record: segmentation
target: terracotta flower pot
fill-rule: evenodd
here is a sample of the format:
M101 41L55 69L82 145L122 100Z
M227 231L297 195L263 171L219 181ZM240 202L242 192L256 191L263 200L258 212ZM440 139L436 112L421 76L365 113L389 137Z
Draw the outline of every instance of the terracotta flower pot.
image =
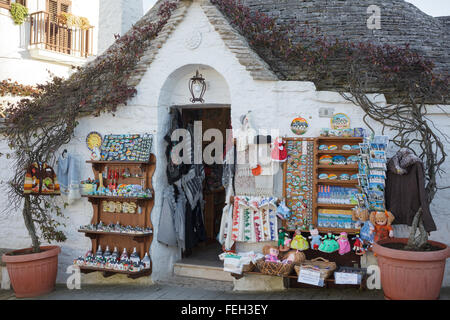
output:
M450 257L450 249L447 245L433 241L428 241L431 245L442 248L443 250L422 252L398 250L385 247L381 244L394 243L401 243L406 244L409 239L397 238L392 238L379 241L373 245L373 250L377 255L378 263L381 275L381 283L384 293L386 299L401 300L431 300L438 299L442 283L445 270L446 259Z
M15 293L16 297L21 298L38 296L52 291L55 287L58 265L58 256L61 251L60 246L41 246L41 253L19 254L25 252L30 252L30 248L12 251L3 255L2 259L6 264L11 283ZM16 255L10 255L11 253Z

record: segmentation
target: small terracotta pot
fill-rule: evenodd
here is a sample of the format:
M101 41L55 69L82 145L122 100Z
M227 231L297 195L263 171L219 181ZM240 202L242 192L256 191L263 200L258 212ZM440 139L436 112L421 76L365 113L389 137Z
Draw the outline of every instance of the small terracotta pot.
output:
M428 241L429 244L442 248L442 250L424 252L397 250L381 246L388 243L400 243L407 244L408 239L398 238L391 238L385 239L373 244L373 251L377 254L378 264L381 275L381 283L384 293L386 299L399 300L434 300L439 298L440 291L445 270L446 259L450 257L450 249L447 245L433 241Z
M35 253L20 255L10 255L11 253L15 254L23 252L30 252L31 248L17 250L4 254L2 259L6 264L11 283L17 298L33 297L48 293L54 289L56 280L58 265L58 256L61 251L60 246L41 246L41 253Z

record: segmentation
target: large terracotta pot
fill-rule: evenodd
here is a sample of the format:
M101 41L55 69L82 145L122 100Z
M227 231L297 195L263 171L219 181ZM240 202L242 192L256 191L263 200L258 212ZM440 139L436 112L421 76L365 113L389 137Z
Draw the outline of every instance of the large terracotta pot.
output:
M6 264L11 283L17 298L33 297L50 292L54 289L56 280L58 265L58 256L62 249L58 246L41 246L41 253L37 253L18 255L10 255L11 253L15 254L23 252L30 252L30 248L12 251L3 255L2 259Z
M401 300L431 300L438 299L442 283L445 270L446 259L450 257L450 249L447 245L433 241L429 241L430 244L442 248L442 250L425 252L406 251L387 248L382 246L382 244L391 243L407 243L409 239L397 238L383 240L373 244L373 251L376 253L381 275L381 283L384 293L386 299Z

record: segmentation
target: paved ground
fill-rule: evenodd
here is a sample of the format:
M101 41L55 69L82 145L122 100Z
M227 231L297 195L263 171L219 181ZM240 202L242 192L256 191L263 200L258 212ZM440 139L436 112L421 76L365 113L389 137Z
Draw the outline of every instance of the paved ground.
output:
M301 300L316 299L321 300L325 299L342 300L359 300L363 299L378 300L384 299L381 291L373 291L369 290L361 291L357 289L291 289L280 292L265 292L243 293L235 292L231 291L228 285L215 282L195 281L175 284L173 280L148 286L126 285L84 285L81 290L68 290L65 285L57 285L56 290L50 294L37 298L41 300L175 300L284 300ZM11 299L16 299L12 291L0 290L0 300ZM441 293L441 299L450 300L450 288L444 288Z

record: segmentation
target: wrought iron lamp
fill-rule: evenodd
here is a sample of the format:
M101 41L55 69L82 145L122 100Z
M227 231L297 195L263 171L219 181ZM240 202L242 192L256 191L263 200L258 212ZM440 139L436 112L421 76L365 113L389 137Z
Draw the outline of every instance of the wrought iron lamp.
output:
M193 103L200 102L200 103L204 103L204 101L203 97L206 91L206 84L205 80L201 74L200 75L198 70L197 69L196 74L196 75L192 77L189 81L189 89L192 96L193 97L189 100Z

